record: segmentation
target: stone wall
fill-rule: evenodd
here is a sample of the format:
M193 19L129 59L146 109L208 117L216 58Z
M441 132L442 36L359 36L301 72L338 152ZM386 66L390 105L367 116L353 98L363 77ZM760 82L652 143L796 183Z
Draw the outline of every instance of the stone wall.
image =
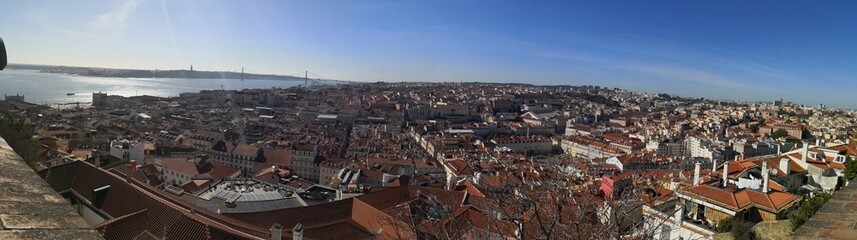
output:
M823 239L857 239L857 184L851 184L841 189L805 223L794 232L794 239L806 239L810 240Z
M49 187L47 183L37 175L9 145L4 139L0 138L0 239L103 239L100 235L89 226L76 212L67 201Z

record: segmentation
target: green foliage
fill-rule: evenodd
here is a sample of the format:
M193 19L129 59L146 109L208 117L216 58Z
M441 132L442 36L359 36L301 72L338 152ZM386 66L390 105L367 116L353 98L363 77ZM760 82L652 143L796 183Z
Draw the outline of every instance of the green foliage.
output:
M35 167L41 159L39 159L39 143L32 137L36 135L36 133L33 129L22 117L16 116L5 111L0 121L0 137L3 137L6 141L31 167Z
M786 137L789 135L788 131L784 129L778 129L771 134L771 138L777 139L781 138Z
M803 224L830 199L834 196L829 193L822 193L810 198L804 200L804 202L788 217L791 221L793 230L798 228Z
M716 224L715 228L718 233L730 232L734 223L734 217L730 216L721 220Z
M749 237L752 232L752 227L742 224L742 222L738 221L733 221L733 223L731 231L731 235L732 235L734 239L750 239Z
M752 132L754 133L758 133L760 129L760 125L762 124L753 124L752 126L751 124L751 128L750 126Z
M853 161L853 159L849 156L845 164L844 176L846 180L850 180L857 176L857 161Z

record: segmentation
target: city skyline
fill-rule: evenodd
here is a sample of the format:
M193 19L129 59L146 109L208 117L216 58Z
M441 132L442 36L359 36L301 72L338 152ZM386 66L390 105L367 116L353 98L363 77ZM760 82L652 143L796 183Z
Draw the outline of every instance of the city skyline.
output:
M6 24L0 27L0 34L5 40L12 63L151 69L183 69L193 65L199 70L234 71L246 66L248 72L294 75L308 69L324 78L358 81L443 81L520 82L541 85L594 85L627 89L642 92L661 92L683 96L750 101L784 99L807 105L823 104L840 108L857 108L853 103L857 98L840 86L853 82L857 73L846 64L854 61L856 47L852 45L854 19L843 5L799 5L777 2L720 2L711 4L674 2L630 3L603 2L593 3L516 3L496 4L486 1L434 4L423 2L365 2L357 3L260 1L256 2L120 1L93 3L78 1L42 1L38 2L4 2L0 17Z

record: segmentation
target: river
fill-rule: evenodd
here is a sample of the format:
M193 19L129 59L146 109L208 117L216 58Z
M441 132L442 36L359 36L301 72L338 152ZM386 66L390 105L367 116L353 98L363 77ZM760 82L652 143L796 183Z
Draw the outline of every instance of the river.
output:
M51 105L57 103L91 102L93 92L104 92L110 95L132 96L143 95L166 97L173 97L185 92L197 92L204 90L224 89L229 90L254 89L278 87L285 88L302 85L304 81L265 80L251 79L199 79L157 78L148 79L138 78L120 78L79 76L54 73L42 73L35 70L15 70L7 69L0 72L0 95L24 95L27 102ZM67 95L67 93L74 93L74 95Z

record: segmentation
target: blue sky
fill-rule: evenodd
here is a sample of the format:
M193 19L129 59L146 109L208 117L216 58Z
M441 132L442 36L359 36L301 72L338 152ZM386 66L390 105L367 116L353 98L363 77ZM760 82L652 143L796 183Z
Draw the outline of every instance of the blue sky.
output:
M719 99L754 100L771 100L779 98L805 104L857 108L857 67L857 14L852 13L856 3L839 2L731 1L329 1L199 1L177 0L87 1L0 1L0 34L6 42L11 62L151 69L184 69L193 64L195 69L236 71L243 67L251 72L295 75L307 70L322 78L367 81L476 81L609 86L645 92L659 92Z

